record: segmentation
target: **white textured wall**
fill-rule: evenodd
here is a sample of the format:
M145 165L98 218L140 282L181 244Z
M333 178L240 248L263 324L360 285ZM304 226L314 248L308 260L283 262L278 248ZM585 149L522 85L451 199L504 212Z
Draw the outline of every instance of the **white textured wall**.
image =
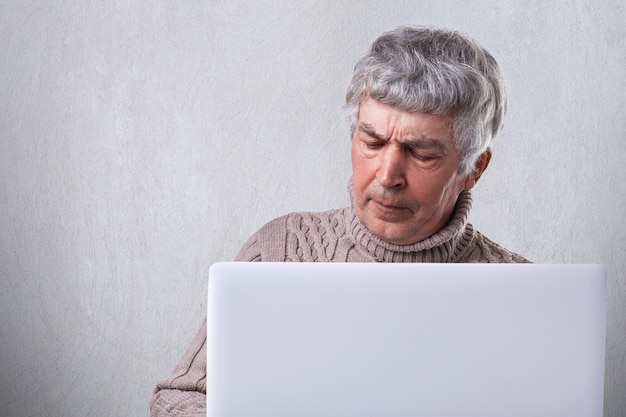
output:
M345 189L349 176L349 141L341 103L355 61L378 34L400 24L414 23L453 27L467 32L488 47L499 60L508 83L510 110L506 128L496 144L492 164L478 187L472 220L486 235L538 262L605 263L609 273L609 304L605 416L616 417L626 415L626 163L626 74L625 9L621 0L564 2L552 1L301 1L142 1L129 2L23 0L0 3L0 389L0 409L3 416L147 416L147 403L156 380L168 374L199 326L204 315L207 272L212 262L231 259L249 234L267 220L292 210L320 210L348 203Z

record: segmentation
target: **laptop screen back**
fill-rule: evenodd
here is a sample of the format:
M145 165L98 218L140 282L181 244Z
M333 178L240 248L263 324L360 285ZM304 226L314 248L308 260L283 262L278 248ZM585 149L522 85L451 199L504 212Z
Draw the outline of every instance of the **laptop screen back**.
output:
M210 272L208 305L207 408L209 417L246 416L535 416L602 417L606 312L605 270L597 265L400 264L259 263L224 263L214 265Z

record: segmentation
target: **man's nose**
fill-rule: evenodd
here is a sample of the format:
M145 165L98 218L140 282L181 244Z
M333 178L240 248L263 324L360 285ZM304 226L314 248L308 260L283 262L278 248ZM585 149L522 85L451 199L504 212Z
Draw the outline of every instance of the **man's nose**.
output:
M406 161L401 148L394 146L388 146L380 155L380 162L376 177L379 184L387 188L396 188L406 185L405 166Z

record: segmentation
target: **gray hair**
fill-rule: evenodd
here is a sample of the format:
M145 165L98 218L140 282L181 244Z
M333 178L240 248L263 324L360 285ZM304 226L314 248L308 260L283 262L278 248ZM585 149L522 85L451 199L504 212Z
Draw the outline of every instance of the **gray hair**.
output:
M452 116L455 144L461 153L459 171L462 176L474 172L477 159L489 146L492 140L501 128L506 110L506 95L502 78L496 61L485 49L469 38L457 32L423 27L400 27L380 36L372 45L370 49L357 63L346 97L346 106L350 114L351 132L355 130L360 102L368 96L377 101L405 111L435 114L447 114Z

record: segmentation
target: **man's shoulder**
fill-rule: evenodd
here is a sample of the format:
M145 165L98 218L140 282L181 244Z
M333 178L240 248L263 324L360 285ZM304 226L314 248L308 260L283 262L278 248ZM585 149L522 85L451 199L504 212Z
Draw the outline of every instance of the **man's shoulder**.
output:
M236 259L243 260L284 261L287 255L285 251L289 235L304 236L311 236L324 235L329 231L341 226L341 220L349 208L338 208L320 212L291 212L268 221L253 234L242 248Z
M311 226L316 225L327 224L336 225L344 215L347 208L337 208L319 212L309 211L291 212L273 219L262 226L256 233L269 234L273 235L277 231L286 232L292 230L299 229L310 230Z
M473 243L463 257L462 262L466 262L471 263L475 262L494 263L530 263L530 261L523 256L509 250L487 237L478 231L474 229L473 238Z

